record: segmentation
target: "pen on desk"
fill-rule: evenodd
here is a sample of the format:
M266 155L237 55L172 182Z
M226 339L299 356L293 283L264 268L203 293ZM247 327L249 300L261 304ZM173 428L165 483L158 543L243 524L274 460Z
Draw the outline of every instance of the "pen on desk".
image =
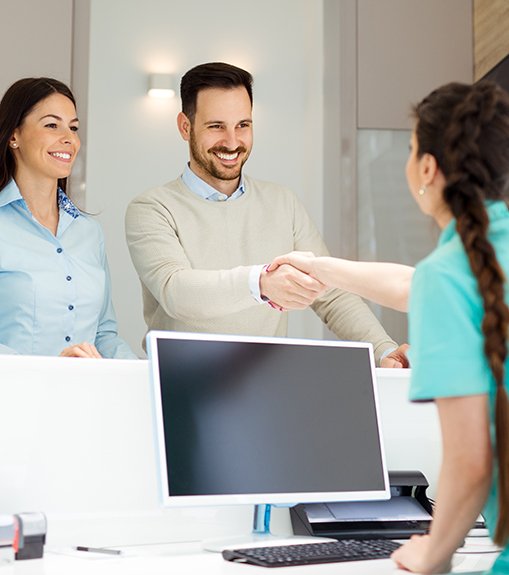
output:
M121 555L122 551L120 550L104 548L100 548L85 546L76 546L76 550L78 551L89 552L106 554L113 555Z

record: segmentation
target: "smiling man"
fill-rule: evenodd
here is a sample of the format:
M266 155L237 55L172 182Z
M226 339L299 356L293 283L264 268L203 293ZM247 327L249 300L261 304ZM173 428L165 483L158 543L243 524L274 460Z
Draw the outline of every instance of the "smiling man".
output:
M126 216L127 241L133 262L142 283L145 320L149 329L253 335L282 336L287 335L287 311L311 306L322 320L340 339L373 342L376 360L386 367L401 367L406 361L404 356L396 346L362 300L356 296L339 290L326 290L319 281L286 264L269 273L265 267L277 256L294 250L311 251L318 255L328 254L323 240L298 199L291 191L279 185L253 179L242 173L253 143L252 101L252 76L246 71L226 63L209 63L194 67L183 76L181 84L182 111L177 118L178 131L189 146L189 162L180 178L141 194L130 203Z

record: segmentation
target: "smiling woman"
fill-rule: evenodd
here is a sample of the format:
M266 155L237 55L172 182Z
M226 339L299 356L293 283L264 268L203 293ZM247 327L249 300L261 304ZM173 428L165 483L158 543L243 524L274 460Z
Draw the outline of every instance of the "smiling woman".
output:
M18 81L9 88L0 103L0 353L18 353L97 358L103 357L136 358L123 340L118 337L115 317L110 296L110 282L102 232L97 222L77 208L66 194L66 182L80 147L75 99L67 86L52 78L27 78Z

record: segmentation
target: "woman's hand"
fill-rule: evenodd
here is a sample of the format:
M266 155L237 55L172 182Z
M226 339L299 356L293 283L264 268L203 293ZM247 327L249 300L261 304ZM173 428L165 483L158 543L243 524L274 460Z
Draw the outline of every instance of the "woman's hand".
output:
M273 271L283 264L288 264L307 274L310 274L312 270L312 264L315 259L313 252L303 252L295 251L287 254L276 257L267 269L268 272Z
M91 358L102 358L102 357L94 345L87 342L82 343L70 346L62 350L60 354L61 357L68 357Z
M401 547L392 553L391 557L399 569L402 569L423 574L430 574L445 573L449 572L451 567L450 563L450 559L438 565L433 565L430 555L430 539L429 535L420 536L415 534L410 540Z

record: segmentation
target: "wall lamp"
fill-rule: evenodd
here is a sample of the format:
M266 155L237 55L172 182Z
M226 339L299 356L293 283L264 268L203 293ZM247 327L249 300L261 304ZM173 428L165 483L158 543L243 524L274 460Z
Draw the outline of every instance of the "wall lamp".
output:
M148 77L148 90L147 92L150 97L159 98L174 98L176 95L176 80L174 74L162 74L150 74Z

